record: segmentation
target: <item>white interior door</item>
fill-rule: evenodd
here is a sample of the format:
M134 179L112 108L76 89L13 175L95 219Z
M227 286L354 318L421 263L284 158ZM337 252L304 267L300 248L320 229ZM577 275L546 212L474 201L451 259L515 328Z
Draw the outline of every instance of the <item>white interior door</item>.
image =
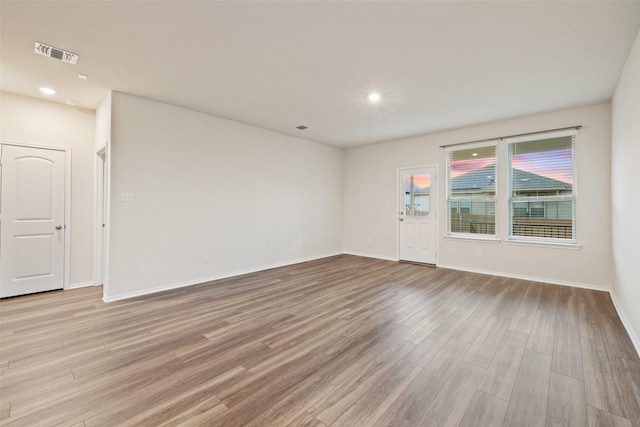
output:
M0 298L63 288L64 281L65 215L65 167L66 151L2 144L1 149L2 173L1 191L0 256Z
M436 193L436 176L434 167L420 167L422 168L399 169L398 175L399 195L399 260L431 264L436 264L436 204L437 200Z

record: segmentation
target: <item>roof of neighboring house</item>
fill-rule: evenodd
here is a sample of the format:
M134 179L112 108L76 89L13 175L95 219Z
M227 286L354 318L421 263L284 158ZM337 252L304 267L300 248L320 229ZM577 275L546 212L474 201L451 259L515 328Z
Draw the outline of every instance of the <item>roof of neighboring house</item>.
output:
M426 187L414 186L414 195L418 196L421 195L426 195L430 194L430 187ZM405 193L409 195L410 191L411 186L410 182L405 181Z
M451 181L451 186L453 191L470 191L485 192L490 190L495 192L495 164L491 164L484 167L477 169L454 178ZM572 185L564 182L533 173L518 169L514 169L514 183L517 183L517 188L522 191L558 191L571 190Z

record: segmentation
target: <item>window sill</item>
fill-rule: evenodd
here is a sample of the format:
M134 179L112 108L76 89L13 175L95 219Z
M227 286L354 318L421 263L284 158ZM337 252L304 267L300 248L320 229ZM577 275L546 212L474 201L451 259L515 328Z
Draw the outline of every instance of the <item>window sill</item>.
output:
M444 239L449 240L457 240L480 241L490 243L502 243L497 237L493 236L483 237L464 234L459 235L447 234L444 237Z
M572 243L545 241L536 241L516 240L508 239L503 242L512 245L520 246L541 247L549 247L561 249L576 250L581 250L582 246L577 243Z

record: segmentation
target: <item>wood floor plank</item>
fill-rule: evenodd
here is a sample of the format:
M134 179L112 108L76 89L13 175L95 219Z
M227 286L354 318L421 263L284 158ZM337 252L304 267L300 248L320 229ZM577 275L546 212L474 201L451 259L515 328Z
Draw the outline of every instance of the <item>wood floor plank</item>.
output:
M401 416L414 423L416 423L421 419L428 407L428 403L434 401L443 386L453 373L462 358L469 348L469 344L455 339L451 339L441 350L422 370L414 382L409 385L392 405L391 410Z
M506 401L509 401L518 373L527 342L528 336L525 334L513 331L507 331L487 369L485 376L482 383L479 388L483 391Z
M633 427L631 421L625 418L617 416L605 411L589 406L587 408L588 413L589 427Z
M473 427L477 426L490 427L498 427L502 426L507 408L508 402L485 393L477 389L467 409L459 426L462 427Z
M421 368L403 360L399 360L388 372L383 378L381 378L376 386L371 388L356 402L336 420L331 425L336 427L343 426L350 427L358 424L363 425L371 425L375 423L389 407L398 396L418 374L421 370Z
M600 325L604 334L604 338L607 343L608 350L612 357L635 361L638 359L638 354L636 353L630 338L625 329L621 321L618 317L614 317L610 315L600 315ZM609 296L607 294L606 299L609 300ZM602 295L602 300L606 297ZM609 301L608 305L612 305Z
M591 339L603 339L603 332L600 323L600 314L596 311L595 307L580 303L578 306L578 318L581 335L583 337Z
M491 316L480 333L465 355L463 360L477 365L484 368L488 366L494 355L507 330L509 323L509 319L502 317Z
M547 404L549 392L549 384L551 369L551 356L530 350L525 350L518 374L505 416L504 424L507 426L545 426L545 422L547 410Z
M533 323L543 289L543 285L539 283L529 282L527 289L518 308L514 314L509 329L515 331L525 333L529 333Z
M301 416L306 414L306 418L311 417L315 418L306 411L335 391L336 387L319 377L309 377L308 379L297 385L277 403L247 424L247 427L258 427L268 425L288 425L292 423Z
M418 422L417 425L422 426L450 426L454 427L459 425L485 373L485 369L462 361L456 368L450 379L448 380L426 412Z
M10 409L11 405L10 402L4 402L0 404L0 422L2 422L10 418Z
M624 413L622 407L622 403L619 399L617 388L606 345L604 341L597 339L590 339L582 337L581 344L583 360L586 397L587 404L594 407L610 413L624 417Z
M414 427L415 424L401 417L395 413L387 409L384 413L372 427Z
M472 343L475 341L489 318L495 315L496 311L500 308L501 303L509 296L509 289L505 286L496 294L489 298L474 311L465 321L454 336L457 339L465 342Z
M556 325L555 340L553 350L552 371L556 373L575 378L583 381L584 375L580 337L580 331L577 323L573 324L567 323L559 320Z
M224 404L220 403L217 397L213 396L199 404L191 406L184 411L164 422L158 425L165 426L188 425L205 425L212 422L217 417L228 409Z
M529 339L527 345L528 349L551 355L553 352L555 338L556 320L555 311L554 313L550 313L542 309L537 309L529 335Z
M633 361L621 358L614 355L610 355L610 361L616 389L622 408L625 418L631 420L633 424L640 425L640 359L636 357Z
M547 426L584 426L588 424L584 386L584 382L569 377L552 372L550 378L549 394L547 412Z
M311 414L305 412L299 416L289 424L287 424L287 427L327 427Z
M376 385L385 374L396 365L396 363L404 357L414 345L404 342L400 342L396 347L388 349L383 355L371 360L369 363L354 371L337 385L335 392L330 395L308 411L325 424L330 425L344 413L372 388Z
M575 288L566 286L564 286L559 289L558 301L557 316L558 322L562 322L573 325L579 325L577 298Z
M0 300L0 425L77 426L199 425L250 426L349 426L480 425L528 425L585 423L585 412L590 426L640 426L640 361L607 293L522 280L345 255L340 255L105 304L100 286Z

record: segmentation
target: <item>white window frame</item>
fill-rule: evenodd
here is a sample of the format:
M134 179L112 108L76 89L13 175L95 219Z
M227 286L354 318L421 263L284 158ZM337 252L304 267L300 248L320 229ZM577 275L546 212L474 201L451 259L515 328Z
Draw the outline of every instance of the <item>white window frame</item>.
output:
M498 226L498 199L499 195L498 168L498 148L499 139L467 144L451 146L445 148L446 160L445 164L446 172L446 206L447 214L446 219L447 223L446 228L446 237L479 240L497 240ZM473 197L451 199L451 183L451 172L450 167L451 157L451 153L476 148L482 148L495 146L495 193L493 197L483 197L485 198ZM467 233L451 231L451 202L464 203L470 202L471 207L473 202L494 203L494 234Z
M549 196L527 197L513 197L513 191L512 156L507 154L507 163L508 201L507 199L509 213L508 222L508 235L507 240L511 242L534 243L540 243L562 245L578 245L577 234L576 208L577 204L577 179L576 142L578 131L575 129L555 132L545 132L518 137L506 138L503 140L506 144L507 152L510 153L509 146L515 143L555 138L566 136L572 136L572 195L568 196ZM534 202L536 201L550 202L563 201L570 201L572 205L572 238L570 239L543 237L513 235L514 202Z

